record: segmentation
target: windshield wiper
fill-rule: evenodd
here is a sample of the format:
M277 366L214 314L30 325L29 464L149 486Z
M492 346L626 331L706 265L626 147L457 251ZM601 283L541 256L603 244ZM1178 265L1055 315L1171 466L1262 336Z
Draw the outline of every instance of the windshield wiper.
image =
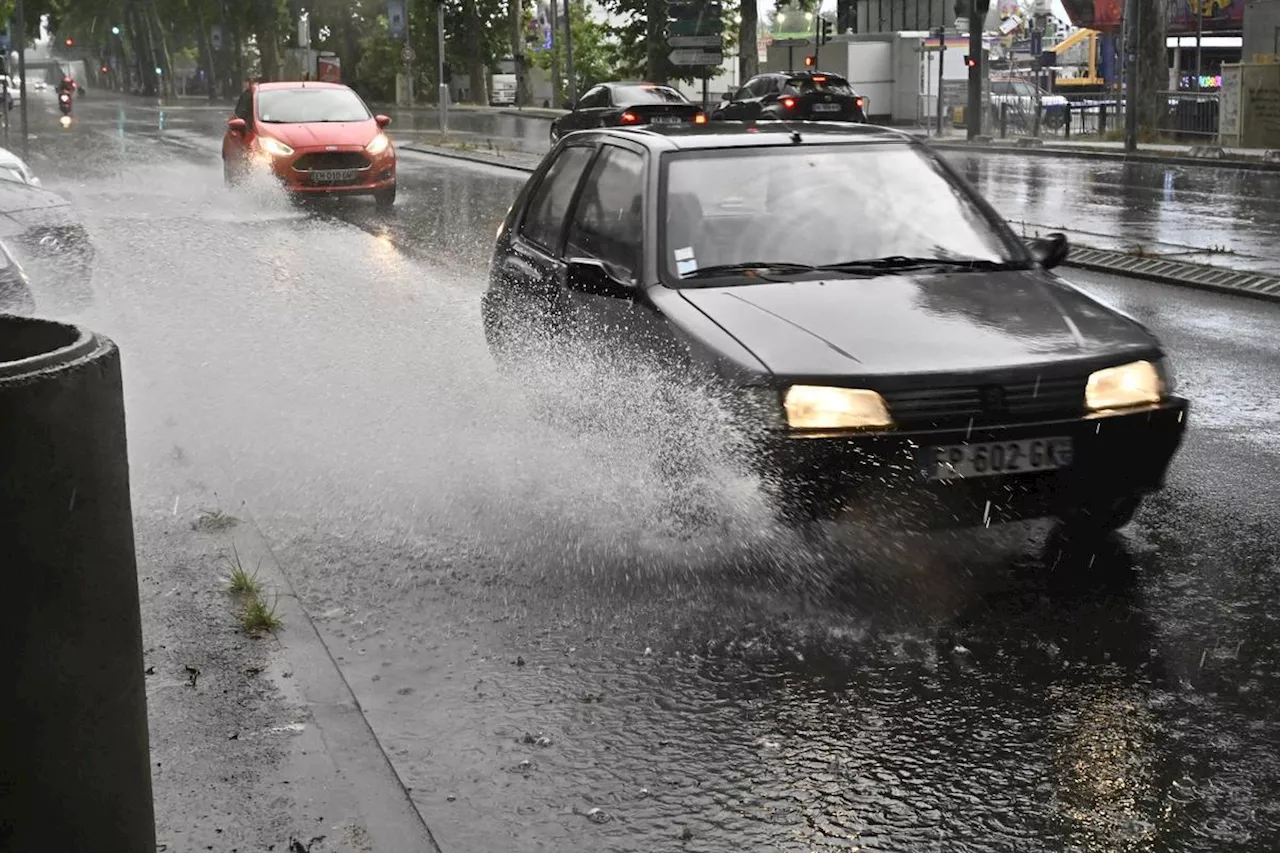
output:
M913 257L896 255L878 258L862 259L818 266L816 270L846 272L871 272L902 271L943 267L956 270L987 271L1025 268L1025 264L981 259Z
M712 277L739 273L765 271L784 274L810 272L818 268L810 265L786 262L750 261L737 263L716 265L700 268L681 275L682 280Z

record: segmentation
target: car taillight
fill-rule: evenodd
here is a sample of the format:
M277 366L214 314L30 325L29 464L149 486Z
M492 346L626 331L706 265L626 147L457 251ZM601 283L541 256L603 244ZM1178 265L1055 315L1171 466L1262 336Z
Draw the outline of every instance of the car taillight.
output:
M708 116L703 112L698 112L693 118L693 123L698 124L706 124L708 121Z
M796 104L795 98L789 97L785 97L781 99L781 103L784 108L789 110L794 108Z
M636 114L628 110L622 113L619 121L623 124L634 124L640 122L640 117Z
M865 106L865 100L861 97L856 98L856 105L860 110Z

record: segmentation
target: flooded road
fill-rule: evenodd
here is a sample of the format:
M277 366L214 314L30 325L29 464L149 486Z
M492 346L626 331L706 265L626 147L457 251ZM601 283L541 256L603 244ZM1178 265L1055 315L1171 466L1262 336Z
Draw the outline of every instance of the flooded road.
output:
M172 483L200 479L218 489L227 510L261 522L416 804L445 851L916 850L1262 851L1280 847L1280 629L1272 613L1280 596L1280 488L1276 483L1280 405L1267 390L1279 381L1278 305L1074 272L1068 277L1149 324L1167 345L1194 415L1168 490L1144 507L1121 549L1080 567L1040 557L1044 526L930 536L875 538L847 530L822 548L771 526L756 482L714 451L733 439L733 426L699 421L676 425L700 436L719 502L710 528L691 533L661 523L672 493L654 473L651 413L627 378L590 370L565 379L564 396L543 400L491 366L477 311L494 230L523 179L502 170L404 154L397 210L381 215L367 202L296 207L264 188L233 194L222 189L213 114L175 117L162 143L151 112L85 107L74 131L57 138L66 172L44 179L78 203L98 247L92 299L61 300L56 281L36 282L42 307L110 334L123 348L136 511L170 512ZM591 418L568 429L545 411L569 398Z

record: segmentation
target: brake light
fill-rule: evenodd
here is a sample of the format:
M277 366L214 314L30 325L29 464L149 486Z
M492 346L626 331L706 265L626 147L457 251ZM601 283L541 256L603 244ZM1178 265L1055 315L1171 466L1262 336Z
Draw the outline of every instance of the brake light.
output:
M785 97L781 99L781 103L784 108L789 110L794 108L796 104L795 98L791 97Z
M693 119L693 123L698 124L706 124L708 121L708 116L703 112L698 112Z
M856 104L859 109L863 108L865 104L865 99L859 96L856 100Z
M640 122L640 117L636 114L628 110L622 113L619 121L623 124L634 124Z
M822 83L826 82L827 78L823 76L816 75L811 78L813 82L818 83Z

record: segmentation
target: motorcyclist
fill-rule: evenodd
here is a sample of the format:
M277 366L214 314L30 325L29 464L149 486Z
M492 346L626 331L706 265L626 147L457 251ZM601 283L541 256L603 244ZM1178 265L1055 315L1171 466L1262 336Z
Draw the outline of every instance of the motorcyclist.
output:
M64 76L60 82L58 83L56 91L60 94L65 93L69 95L73 95L76 87L75 81L69 76Z

